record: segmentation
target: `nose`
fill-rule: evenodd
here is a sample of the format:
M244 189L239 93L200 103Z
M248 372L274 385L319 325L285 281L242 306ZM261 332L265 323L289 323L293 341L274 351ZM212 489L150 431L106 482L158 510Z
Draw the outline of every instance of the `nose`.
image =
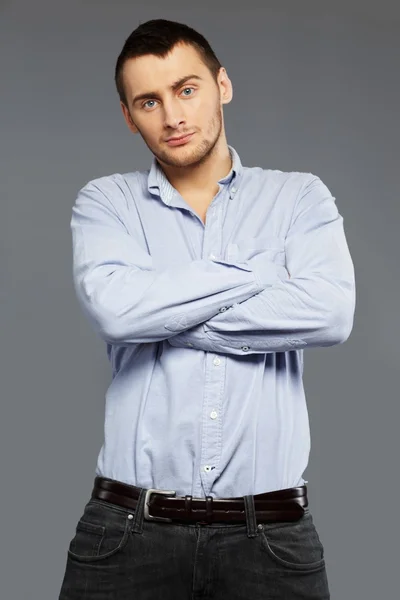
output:
M167 103L164 103L164 126L167 128L177 129L186 122L184 117L181 103L177 100L175 101L171 101Z

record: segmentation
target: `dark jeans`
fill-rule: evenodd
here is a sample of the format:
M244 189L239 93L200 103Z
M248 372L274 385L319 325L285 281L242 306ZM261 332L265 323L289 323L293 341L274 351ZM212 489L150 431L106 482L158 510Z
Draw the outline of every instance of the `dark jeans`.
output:
M66 567L59 600L194 600L198 599L231 600L329 600L330 596L325 566L324 549L317 532L309 508L297 522L256 523L252 497L246 497L246 524L215 523L207 525L154 522L143 519L144 492L142 491L135 512L96 498L89 500L77 525L76 532L69 545Z

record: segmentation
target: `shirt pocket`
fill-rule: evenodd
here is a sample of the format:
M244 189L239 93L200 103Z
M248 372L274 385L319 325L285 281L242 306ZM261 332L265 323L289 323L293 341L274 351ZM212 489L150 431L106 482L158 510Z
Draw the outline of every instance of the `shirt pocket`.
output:
M284 265L286 264L285 246L285 240L283 237L273 236L258 236L256 237L248 237L239 239L234 243L229 243L227 247L227 260L230 260L238 262L249 260L254 256L261 253L265 254L268 259L277 264Z

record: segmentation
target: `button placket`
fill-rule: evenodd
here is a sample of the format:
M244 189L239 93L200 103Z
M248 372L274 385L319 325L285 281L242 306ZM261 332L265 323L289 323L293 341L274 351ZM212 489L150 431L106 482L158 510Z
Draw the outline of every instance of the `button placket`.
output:
M209 493L212 485L215 472L221 454L222 424L217 415L221 414L220 405L224 384L224 372L222 359L210 353L206 353L206 385L202 410L203 423L201 444L200 475L204 490ZM219 260L222 241L221 221L224 208L224 201L229 195L228 185L221 185L219 191L213 201L213 205L207 213L207 217L204 232L203 256L207 256L209 260ZM229 307L221 306L218 311L224 313Z
M204 396L203 413L202 443L201 450L201 470L203 486L207 493L210 491L221 455L222 433L222 420L220 417L222 409L221 405L224 392L225 366L224 358L208 353L206 357L206 367L207 375L205 392Z

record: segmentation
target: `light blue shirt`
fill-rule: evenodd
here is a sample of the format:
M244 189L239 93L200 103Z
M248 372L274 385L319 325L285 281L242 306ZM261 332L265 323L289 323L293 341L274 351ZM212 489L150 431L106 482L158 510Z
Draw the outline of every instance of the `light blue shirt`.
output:
M233 162L231 172L219 182L219 190L207 210L206 224L171 185L154 157L150 170L114 174L91 180L79 191L72 211L73 275L77 297L93 328L106 343L112 370L112 381L106 392L104 441L98 456L96 474L146 488L175 490L177 495L235 497L303 485L310 449L309 421L303 382L303 349L344 343L352 331L355 306L355 281L353 265L336 201L324 183L314 174L242 166L237 150L229 146Z

